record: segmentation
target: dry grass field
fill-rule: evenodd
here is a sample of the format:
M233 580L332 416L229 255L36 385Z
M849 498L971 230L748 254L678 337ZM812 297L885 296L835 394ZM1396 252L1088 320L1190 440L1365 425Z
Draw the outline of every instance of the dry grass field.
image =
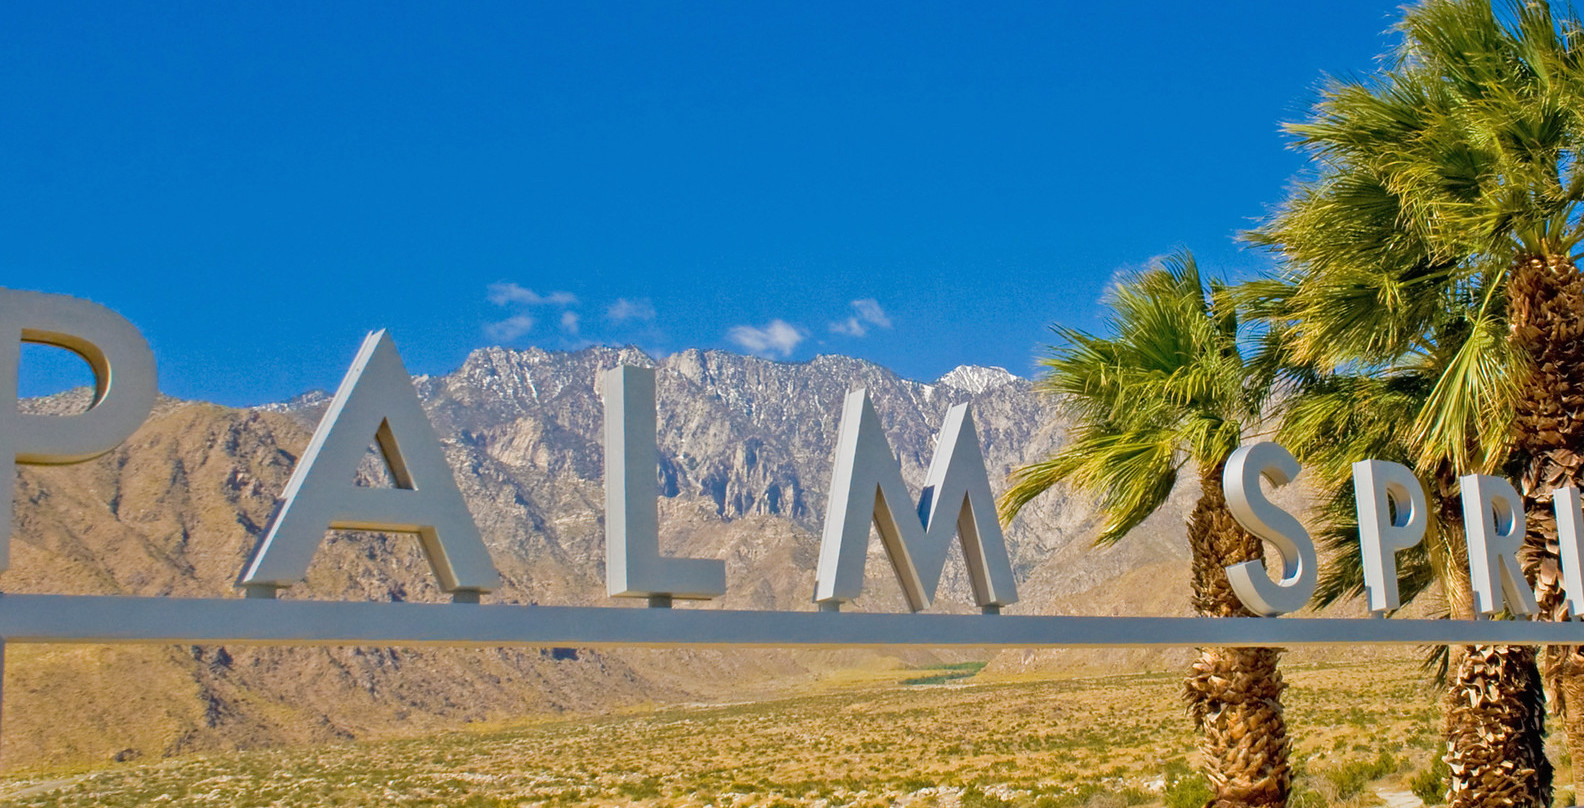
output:
M192 756L81 771L34 771L0 779L0 802L18 806L496 806L549 805L744 806L1080 806L1193 805L1204 785L1190 772L1194 737L1179 700L1180 674L1157 673L1095 678L986 679L973 664L926 670L851 671L801 695L757 703L659 707L613 715L556 718L401 740ZM1394 662L1289 666L1288 714L1300 777L1295 807L1382 805L1382 791L1398 805L1437 753L1438 700L1411 659Z

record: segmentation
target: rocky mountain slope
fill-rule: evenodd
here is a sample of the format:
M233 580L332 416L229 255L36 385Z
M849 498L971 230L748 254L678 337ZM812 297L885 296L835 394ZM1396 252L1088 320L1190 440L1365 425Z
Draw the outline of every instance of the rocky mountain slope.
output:
M713 351L688 350L657 362L635 350L596 347L573 353L482 348L451 374L414 380L505 584L490 601L614 605L603 593L601 405L597 375L620 362L657 367L663 549L727 561L728 595L697 608L812 609L813 572L842 400L850 389L868 388L916 496L945 411L970 401L996 491L1010 470L1059 446L1066 431L1059 411L1033 393L1029 382L995 368L958 368L934 383L912 382L871 363L835 355L789 364ZM9 648L2 761L9 766L410 732L550 710L601 710L647 701L736 698L767 692L876 656L871 652L731 650L468 650L91 647ZM247 410L168 400L127 444L90 464L20 471L12 568L0 577L3 591L237 597L233 583L327 400L311 393L289 403ZM1114 548L1094 549L1094 511L1086 499L1055 490L1025 511L1006 534L1022 599L1009 613L1185 613L1188 597L1181 525L1195 493L1188 483L1156 517ZM412 536L335 532L317 554L306 582L284 597L442 601ZM861 610L902 610L900 592L874 542ZM954 549L935 611L965 611L970 603L960 552ZM65 393L28 406L61 409L83 404ZM998 665L1029 665L1035 656L1010 653ZM381 468L370 458L362 475L378 485Z

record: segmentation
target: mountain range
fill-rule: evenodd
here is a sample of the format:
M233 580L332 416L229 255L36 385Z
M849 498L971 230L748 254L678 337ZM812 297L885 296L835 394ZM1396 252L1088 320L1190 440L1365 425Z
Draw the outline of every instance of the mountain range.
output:
M604 596L601 372L622 363L656 368L662 549L666 552L726 561L727 595L685 608L812 610L813 576L843 398L853 389L868 389L914 496L918 495L945 412L954 404L969 402L996 493L1014 468L1060 448L1068 430L1062 410L1027 381L999 368L960 367L932 382L910 381L870 362L832 354L793 364L716 351L689 350L656 360L633 348L592 347L579 351L478 349L453 373L413 380L504 582L485 602L636 606ZM8 655L2 759L8 767L169 755L183 752L424 732L545 712L610 710L643 703L752 698L785 691L849 666L919 664L951 653L740 649L429 649L98 646L12 646ZM74 467L24 467L19 473L12 566L0 578L3 592L237 597L235 581L329 398L318 392L248 410L165 398L134 437L104 457ZM1185 614L1189 597L1182 523L1197 493L1187 473L1166 508L1112 548L1092 547L1098 521L1090 499L1057 489L1031 504L1006 531L1021 598L1009 614ZM413 536L334 531L317 554L305 582L282 593L287 598L443 601ZM864 594L850 609L902 612L905 601L873 538ZM972 611L961 553L954 547L933 611ZM69 413L87 406L85 390L23 402L31 410ZM1051 652L1003 652L990 661L994 671L1053 664ZM1155 664L1160 655L1118 652L1086 658L1108 664ZM364 485L390 484L372 448L358 475Z

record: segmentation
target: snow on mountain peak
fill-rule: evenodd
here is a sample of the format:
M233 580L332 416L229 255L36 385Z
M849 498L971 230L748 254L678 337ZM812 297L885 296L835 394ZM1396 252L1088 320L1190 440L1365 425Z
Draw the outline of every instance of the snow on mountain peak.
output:
M950 386L973 395L977 395L1017 380L1017 376L1003 368L991 366L962 365L941 376L936 383Z

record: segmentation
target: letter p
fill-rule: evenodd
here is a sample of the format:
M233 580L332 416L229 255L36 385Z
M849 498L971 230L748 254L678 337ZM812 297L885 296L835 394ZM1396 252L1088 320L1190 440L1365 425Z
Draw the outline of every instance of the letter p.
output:
M130 436L149 415L157 394L155 361L146 340L128 320L98 304L62 295L0 289L0 468L7 470L0 486L0 572L8 568L15 489L15 464L68 464L82 462L108 452ZM75 352L89 364L95 381L94 402L86 412L68 416L25 414L17 410L20 346L23 341L54 346Z

